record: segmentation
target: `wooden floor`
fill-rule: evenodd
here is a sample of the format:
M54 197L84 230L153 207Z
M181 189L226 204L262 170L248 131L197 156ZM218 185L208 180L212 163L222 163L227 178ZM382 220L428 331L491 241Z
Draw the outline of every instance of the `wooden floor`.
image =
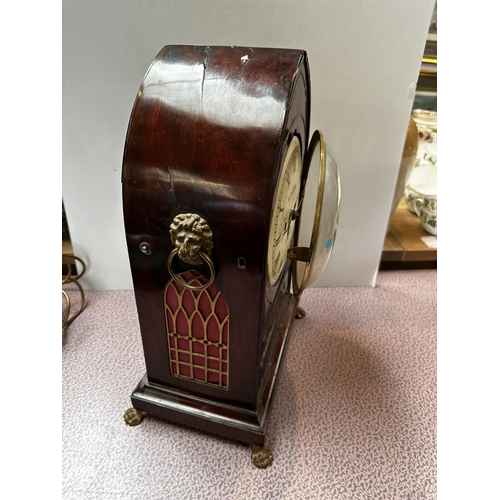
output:
M433 237L423 229L419 218L408 210L403 196L390 222L389 229L384 244L381 260L381 269L402 269L414 266L421 267L435 268L437 265L437 248L430 248L422 239L422 237Z

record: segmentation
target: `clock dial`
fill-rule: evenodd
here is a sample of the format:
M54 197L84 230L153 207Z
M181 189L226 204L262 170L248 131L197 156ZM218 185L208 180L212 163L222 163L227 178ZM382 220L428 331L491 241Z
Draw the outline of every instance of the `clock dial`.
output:
M287 253L292 244L298 210L302 169L301 150L298 138L294 136L287 151L277 186L276 197L274 202L270 224L270 232L268 242L267 265L269 280L272 286L276 283L284 267L287 257Z

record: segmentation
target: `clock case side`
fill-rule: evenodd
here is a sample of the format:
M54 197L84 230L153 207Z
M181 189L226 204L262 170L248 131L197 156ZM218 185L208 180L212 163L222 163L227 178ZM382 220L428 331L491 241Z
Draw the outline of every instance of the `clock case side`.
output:
M273 394L281 362L285 352L289 332L295 317L298 301L290 292L291 287L292 261L287 261L280 278L275 285L271 285L267 272L263 290L262 316L265 320L261 332L259 359L259 374L258 414L260 421L267 422ZM290 94L288 110L283 129L279 163L282 167L276 171L275 186L283 168L286 154L294 136L298 137L301 149L301 156L303 168L301 176L301 190L299 199L303 198L308 166L306 160L310 129L311 101L310 72L307 54L304 50L302 60L299 65L293 87ZM269 221L276 194L275 192L270 206ZM297 233L295 229L293 245L297 245Z
M265 254L261 244L266 238L274 184L279 172L278 158L283 158L291 105L291 96L300 70L306 75L306 92L310 92L306 52L281 49L216 47L166 46L151 65L138 92L128 127L122 173L124 218L127 242L147 372L132 394L133 407L159 417L256 444L263 443L264 430L263 419L268 413L257 410L263 403L259 366L266 313ZM208 221L214 236L214 251L212 255L217 274L214 283L227 300L230 314L231 356L229 389L223 390L170 375L163 292L170 278L166 263L173 246L168 235L168 227L177 213L198 213ZM306 115L302 141L307 144L309 115L309 99L307 94ZM147 241L154 250L150 256L140 252L139 244ZM242 258L246 264L244 271L237 267ZM271 390L264 404L268 409ZM247 77L241 80L241 70L246 71ZM275 105L258 107L259 102ZM289 283L288 267L284 275Z

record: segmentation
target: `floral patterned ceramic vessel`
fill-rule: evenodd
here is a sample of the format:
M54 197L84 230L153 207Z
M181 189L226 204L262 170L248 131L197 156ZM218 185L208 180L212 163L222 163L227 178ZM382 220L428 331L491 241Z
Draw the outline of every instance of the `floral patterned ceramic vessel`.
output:
M437 165L437 144L431 144L424 148L424 154L423 159L435 165Z
M418 128L419 146L417 158L421 160L425 159L433 163L437 163L437 155L436 158L429 159L429 155L426 150L428 146L435 147L437 140L437 113L433 111L417 109L412 112L412 117Z
M421 127L430 129L435 132L437 131L437 112L435 111L419 109L412 110L412 117L419 128Z
M417 215L421 220L423 229L433 235L437 235L437 167L431 164L427 164L414 169L405 190L405 198L408 209Z
M408 208L412 213L415 213L414 206L414 201L418 198L422 198L428 196L436 196L436 202L437 200L437 166L434 165L423 160L419 165L413 169L409 178L404 192L405 196L405 200Z
M434 213L425 209L425 200L423 203L419 198L415 203L415 210L417 211L417 215L420 217L423 229L427 232L433 235L437 235L437 213ZM437 210L437 204L436 207Z
M425 127L418 127L418 131L419 141L427 143L430 143L435 142L434 141L436 134L432 129Z

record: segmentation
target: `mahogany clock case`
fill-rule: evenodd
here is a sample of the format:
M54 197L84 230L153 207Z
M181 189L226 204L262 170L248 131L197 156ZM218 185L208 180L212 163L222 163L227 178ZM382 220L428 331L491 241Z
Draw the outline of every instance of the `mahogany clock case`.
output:
M300 140L303 164L309 135L310 109L310 81L307 54L301 50L233 47L165 46L153 61L139 89L130 119L125 146L122 175L124 222L147 373L132 394L133 407L162 418L196 427L253 444L263 444L272 394L297 301L289 292L291 266L288 262L280 279L272 286L267 278L266 257L271 212L277 183L288 146L295 135ZM227 301L229 324L225 388L174 374L169 356L169 325L166 319L165 291L172 278L166 263L174 247L168 231L175 216L186 213L199 215L208 223L213 235L212 259L215 269L214 287ZM176 268L181 273L188 271L209 277L210 271L206 265L194 266L176 259Z

